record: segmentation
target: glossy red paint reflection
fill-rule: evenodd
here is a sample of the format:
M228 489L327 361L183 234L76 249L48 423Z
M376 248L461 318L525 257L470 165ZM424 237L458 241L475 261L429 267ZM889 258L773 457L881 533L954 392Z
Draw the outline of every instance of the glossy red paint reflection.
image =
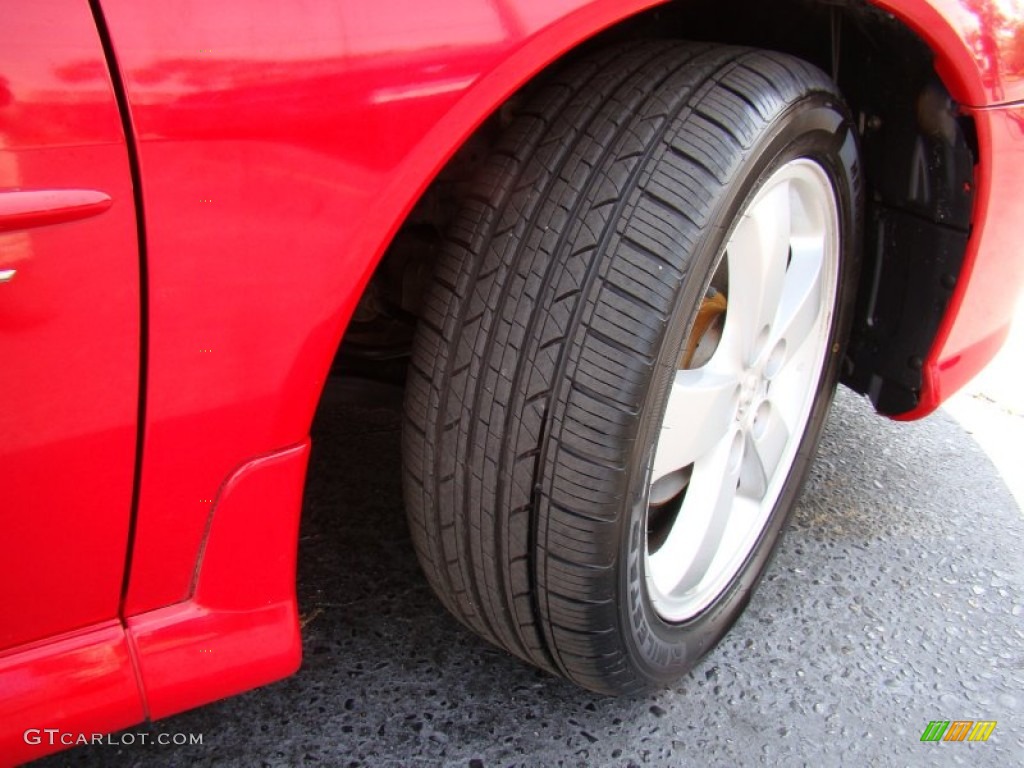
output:
M108 194L95 190L73 189L50 189L46 190L0 190L0 233L42 227L91 217L107 210L114 203Z
M299 518L309 441L247 463L230 476L217 502L190 600L129 619L126 626L136 657L149 717L159 718L284 677L297 669L302 656L295 593L295 563Z
M0 765L18 764L67 747L71 735L110 732L140 722L144 716L141 699L124 632L119 622L111 621L85 632L54 639L9 655L0 655ZM42 729L58 729L62 734L44 734Z
M963 38L974 55L982 80L989 92L989 97L992 102L1000 103L1024 99L1024 4L1019 0L959 0L961 9L969 18L965 20Z
M1007 103L1024 99L1024 4L1019 0L870 0L903 21L930 45L936 56L936 69L955 99L964 105L983 106Z
M115 618L121 591L131 505L136 436L139 353L139 276L135 213L127 153L116 102L89 6L80 0L61 0L44 4L21 4L16 12L4 11L0 25L0 273L0 444L0 650Z

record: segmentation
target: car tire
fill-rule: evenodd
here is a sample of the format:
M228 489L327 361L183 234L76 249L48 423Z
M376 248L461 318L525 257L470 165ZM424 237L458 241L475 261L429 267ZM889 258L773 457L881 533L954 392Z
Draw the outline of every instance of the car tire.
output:
M527 661L600 693L623 694L666 685L687 671L718 642L743 610L765 569L809 469L837 380L857 277L861 200L857 146L849 113L831 80L814 66L784 54L727 46L652 40L597 51L548 75L525 95L465 196L440 256L418 328L407 382L403 444L405 498L416 553L430 584L448 610L477 634Z

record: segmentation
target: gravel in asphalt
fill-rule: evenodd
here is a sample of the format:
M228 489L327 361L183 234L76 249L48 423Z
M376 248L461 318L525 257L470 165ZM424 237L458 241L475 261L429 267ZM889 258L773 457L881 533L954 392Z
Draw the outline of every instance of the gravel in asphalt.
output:
M924 765L1006 766L1024 764L1024 525L1020 509L984 451L951 417L941 412L920 423L895 424L874 415L867 402L842 389L833 410L819 456L781 549L747 612L722 644L672 689L644 697L615 699L594 695L538 672L476 638L445 613L418 572L402 510L399 476L399 417L394 411L325 404L314 431L314 454L301 534L299 588L306 658L299 673L283 682L130 731L150 733L202 733L202 746L81 747L38 762L38 766L112 766L203 765L483 766ZM988 743L921 743L919 738L930 720L998 720Z

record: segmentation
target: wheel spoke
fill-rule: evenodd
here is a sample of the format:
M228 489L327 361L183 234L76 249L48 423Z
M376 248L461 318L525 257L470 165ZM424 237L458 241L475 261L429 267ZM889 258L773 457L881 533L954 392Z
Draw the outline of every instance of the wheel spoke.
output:
M726 529L736 499L738 482L742 465L743 439L739 431L730 431L707 455L698 462L680 514L680 518L656 556L650 558L651 576L664 593L687 591L699 584L718 550Z
M791 235L791 220L790 183L784 179L765 193L741 219L727 246L730 290L729 298L730 312L727 316L725 333L733 335L739 347L742 363L753 364L755 355L759 353L758 342L763 330L772 325L779 307L785 281Z
M746 496L756 499L762 499L767 492L768 488L778 469L782 458L790 439L790 431L779 409L766 401L762 406L753 430L747 435L740 479L740 490Z
M770 398L773 405L789 423L796 423L803 404L807 399L810 388L816 385L816 379L811 381L811 368L815 363L820 351L814 343L800 345L797 350L786 350L783 366L771 379L770 390Z
M738 383L738 377L732 373L705 367L698 369L678 371L672 385L665 416L658 441L651 478L653 482L670 473L692 464L711 449L725 434L734 416Z
M793 239L791 263L785 279L780 302L778 322L769 347L771 351L782 345L777 367L785 367L813 334L822 313L822 267L824 244L822 237L802 237Z

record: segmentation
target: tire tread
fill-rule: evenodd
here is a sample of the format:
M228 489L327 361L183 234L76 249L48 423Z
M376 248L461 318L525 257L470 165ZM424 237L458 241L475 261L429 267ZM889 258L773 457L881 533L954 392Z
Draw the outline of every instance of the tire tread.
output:
M408 375L403 443L406 501L415 548L427 579L448 610L479 635L542 668L559 673L591 689L619 693L647 688L616 636L615 563L627 464L643 398L679 285L687 276L686 255L759 132L800 93L835 90L817 69L782 54L706 44L653 41L604 50L556 71L534 90L484 164L446 239L427 298Z

